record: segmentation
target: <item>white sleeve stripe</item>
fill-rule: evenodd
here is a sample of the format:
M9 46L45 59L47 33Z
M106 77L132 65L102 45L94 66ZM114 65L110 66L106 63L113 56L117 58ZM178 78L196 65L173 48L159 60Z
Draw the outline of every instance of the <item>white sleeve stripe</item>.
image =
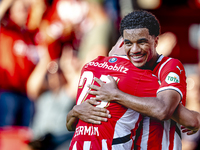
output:
M140 145L142 149L147 150L149 137L150 131L150 118L149 117L145 117L143 120L143 130L142 137Z
M170 144L169 140L170 134L170 127L171 121L170 120L166 120L165 122L164 120L164 131L166 132L163 132L162 143L162 150L168 150L169 148L169 144Z
M161 70L168 61L172 59L173 58L170 58L168 59L160 66L158 74L158 78L160 79L160 74Z
M167 90L172 90L170 89L177 91L181 96L181 98L183 98L183 94L182 94L181 90L178 89L178 88L171 86L167 86L169 87L164 87L157 90L157 94L162 91Z

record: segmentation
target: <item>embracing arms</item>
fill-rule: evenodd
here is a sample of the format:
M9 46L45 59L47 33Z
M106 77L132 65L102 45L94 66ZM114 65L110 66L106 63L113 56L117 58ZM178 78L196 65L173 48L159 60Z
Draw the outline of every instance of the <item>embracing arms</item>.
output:
M92 106L93 105L98 105L98 102L95 100L102 100L111 101L113 100L123 105L147 116L155 118L159 120L166 120L171 118L180 124L194 131L189 131L185 128L185 132L189 132L186 134L192 134L198 131L200 127L200 114L194 111L191 111L184 107L180 102L181 98L177 91L171 90L166 90L161 92L155 97L137 97L123 92L118 89L114 79L111 77L108 78L112 81L109 83L105 83L96 78L95 79L99 84L101 86L89 85L89 87L97 91L89 91L89 94L98 95L98 97L93 97L93 100L91 99L81 104L74 107L72 111L74 113L69 113L67 117L67 127L72 125L70 122L70 117L72 116L78 120L78 118L84 121L96 124L100 124L101 121L107 121L106 118L110 117L109 112L105 109Z
M104 108L94 107L94 105L98 105L101 103L93 100L87 100L79 105L75 105L72 110L68 113L66 122L66 126L69 131L74 131L79 119L84 120L82 121L89 122L95 124L101 124L101 121L106 121L108 120L106 119L111 117L108 110Z
M137 97L123 92L119 90L115 81L110 75L109 78L111 82L109 83L105 83L100 80L96 77L95 80L101 86L89 85L90 88L96 90L94 91L89 91L89 94L98 95L97 97L93 97L94 100L97 100L114 101L122 105L132 109L144 115L155 118L161 121L166 120L171 118L180 124L192 130L191 134L196 132L200 127L200 113L193 111L189 110L183 106L180 102L181 98L180 94L174 90L166 90L158 93L156 97Z
M74 114L73 109L68 113L66 122L66 126L69 131L75 131L75 129L79 119L72 114Z
M160 120L165 120L170 119L172 115L179 103L181 99L181 97L178 92L177 92L173 90L166 90L158 93L156 97L139 97L135 96L125 93L118 89L117 85L114 79L110 76L108 76L111 82L109 83L105 83L100 80L101 79L95 78L95 81L101 86L89 85L90 88L96 90L94 91L89 91L89 94L95 95L99 95L97 97L93 97L93 99L97 100L110 101L114 101L126 107L134 110L146 116L152 117L157 119Z
M180 103L174 112L172 116L172 119L185 127L189 128L187 129L182 130L183 134L185 132L187 132L188 135L196 133L200 128L200 113L199 113L195 111L190 110L186 108L181 104ZM191 130L188 130L189 129Z

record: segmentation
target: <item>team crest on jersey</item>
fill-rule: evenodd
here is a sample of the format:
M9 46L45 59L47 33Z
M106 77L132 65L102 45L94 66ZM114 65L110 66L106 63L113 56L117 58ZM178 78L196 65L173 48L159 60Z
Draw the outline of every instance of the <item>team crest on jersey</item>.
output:
M175 74L177 73L171 72L167 75L167 76L165 80L168 84L173 83L180 83L180 79L179 75Z
M108 60L110 61L108 62L113 63L117 61L117 58L112 58Z

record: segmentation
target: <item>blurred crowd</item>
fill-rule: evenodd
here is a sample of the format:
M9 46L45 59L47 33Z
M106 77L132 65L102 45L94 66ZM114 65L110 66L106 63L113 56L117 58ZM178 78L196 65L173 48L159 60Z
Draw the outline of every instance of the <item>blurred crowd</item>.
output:
M75 104L78 81L81 69L84 64L100 55L106 56L111 48L117 40L119 36L118 32L120 19L129 12L134 11L130 0L0 0L0 18L1 22L0 29L0 143L0 149L5 150L9 149L16 150L26 149L29 150L60 150L68 148L73 132L68 132L65 126L67 114ZM199 91L200 85L194 83L199 83L199 77L191 74L191 78L195 80L188 90L188 96L189 102L187 103L189 108L200 112ZM165 33L160 38L160 44L158 48L162 53L169 52L164 48L167 43L169 51L173 49L176 39L171 33ZM185 138L189 145L198 145L199 133L192 137Z
M117 33L118 27L118 7L116 1L86 0L2 0L0 6L1 29L0 36L0 128L2 145L0 145L0 149L6 149L10 144L11 139L17 136L20 140L28 141L29 149L53 150L58 148L72 138L74 132L68 132L65 126L67 113L75 104L76 92L81 69L84 64L100 55L106 56L109 51L112 41L114 42L118 37ZM17 142L9 149L17 149ZM69 143L63 146L66 150ZM113 31L116 36L111 36Z

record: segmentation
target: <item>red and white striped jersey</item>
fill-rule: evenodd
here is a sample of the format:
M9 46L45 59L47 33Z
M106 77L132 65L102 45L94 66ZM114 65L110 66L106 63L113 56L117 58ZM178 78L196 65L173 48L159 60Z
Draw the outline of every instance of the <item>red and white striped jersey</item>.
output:
M148 117L144 117L137 132L137 136L136 137L137 139L135 143L136 150L182 150L181 137L180 125L172 120L171 119L166 121L158 121L154 119L152 119ZM174 90L178 92L181 96L182 99L181 102L184 106L185 105L186 97L186 79L185 72L184 68L182 64L179 60L170 58L169 57L165 57L161 55L157 62L158 63L156 67L155 67L153 71L160 81L160 85L157 91L157 93L158 93L164 90Z
M102 122L100 125L96 125L79 120L70 146L70 150L109 150L113 149L124 150L129 150L134 148L134 140L139 123L143 117L140 114L117 103L108 103L102 101L100 107L104 107L108 109L112 117L106 122ZM155 75L152 74L152 71L139 69L133 66L131 62L127 59L118 56L107 57L99 56L98 58L86 64L82 69L76 101L77 105L88 99L92 96L87 94L88 89L87 85L92 84L99 85L93 80L95 76L106 82L109 82L107 75L110 75L114 77L118 84L118 88L124 92L138 96L156 97L156 92L159 86L158 79Z

